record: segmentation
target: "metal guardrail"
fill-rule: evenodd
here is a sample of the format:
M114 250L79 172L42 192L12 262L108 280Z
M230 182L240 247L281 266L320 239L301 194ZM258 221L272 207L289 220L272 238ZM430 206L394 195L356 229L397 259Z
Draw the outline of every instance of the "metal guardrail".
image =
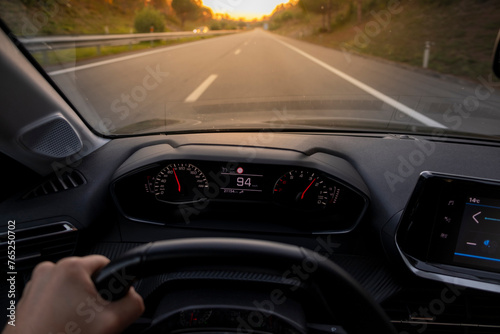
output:
M197 36L210 36L236 33L239 31L231 30L221 30L217 31L210 31L206 33L182 32L153 33L113 35L96 35L74 36L62 36L30 37L18 38L30 52L44 52L54 50L87 47L97 47L98 53L100 52L100 47L103 46L130 45L146 41L166 40Z

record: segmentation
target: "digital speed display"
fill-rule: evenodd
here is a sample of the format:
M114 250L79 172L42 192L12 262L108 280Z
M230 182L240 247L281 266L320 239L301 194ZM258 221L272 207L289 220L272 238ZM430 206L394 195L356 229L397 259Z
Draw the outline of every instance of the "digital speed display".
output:
M223 194L242 195L254 196L263 193L262 182L264 175L250 168L238 165L234 167L223 167L221 174L226 181L224 185L220 188Z

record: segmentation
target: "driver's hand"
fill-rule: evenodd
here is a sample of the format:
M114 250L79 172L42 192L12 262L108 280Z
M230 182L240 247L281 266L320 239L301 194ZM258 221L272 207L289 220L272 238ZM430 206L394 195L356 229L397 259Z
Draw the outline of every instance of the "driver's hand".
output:
M81 258L72 257L61 260L56 264L49 262L40 263L34 270L31 279L28 283L17 306L15 326L6 325L3 334L10 334L14 333L23 334L90 333L94 334L103 333L118 333L124 330L138 318L144 311L144 304L141 296L132 288L124 298L118 301L110 303L100 297L91 279L93 273L107 264L109 260L102 256L94 255Z

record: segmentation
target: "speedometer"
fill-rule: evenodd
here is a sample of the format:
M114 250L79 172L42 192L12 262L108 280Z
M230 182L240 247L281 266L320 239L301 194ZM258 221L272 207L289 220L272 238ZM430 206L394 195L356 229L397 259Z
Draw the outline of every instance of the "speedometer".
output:
M200 169L192 164L186 163L176 163L166 166L157 176L154 185L154 192L157 200L168 203L177 204L185 204L198 202L207 198L204 194L208 184L206 177Z

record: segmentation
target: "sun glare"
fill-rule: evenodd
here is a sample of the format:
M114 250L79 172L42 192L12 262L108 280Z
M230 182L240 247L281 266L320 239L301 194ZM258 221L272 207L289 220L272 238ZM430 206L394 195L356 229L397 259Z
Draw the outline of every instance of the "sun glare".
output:
M279 0L203 0L204 5L211 8L214 13L218 13L227 14L234 18L243 18L249 20L262 18L260 17L271 14L278 4L287 3L287 1Z

